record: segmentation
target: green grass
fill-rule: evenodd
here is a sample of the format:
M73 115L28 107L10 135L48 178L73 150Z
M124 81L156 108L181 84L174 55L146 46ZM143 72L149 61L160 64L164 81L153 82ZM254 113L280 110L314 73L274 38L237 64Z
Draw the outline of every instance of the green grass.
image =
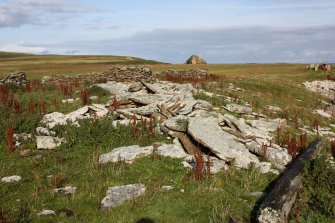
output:
M60 74L69 75L84 74L92 72L101 72L108 69L111 65L152 64L158 64L159 62L151 60L147 60L139 58L124 56L94 56L84 55L76 56L54 55L39 55L15 53L0 52L0 78L6 76L8 73L16 71L24 71L29 79L39 79L43 76Z
M152 157L142 158L130 165L124 163L97 165L98 156L117 147L138 144L143 146L152 144L157 141L170 143L163 135L153 139L145 136L133 138L131 128L122 126L115 128L111 126L112 118L97 122L94 127L89 119L80 123L81 127L65 126L56 128L58 135L66 138L67 142L55 151L37 151L34 140L25 145L12 154L8 154L5 143L7 126L12 119L15 133L34 133L42 117L37 108L36 114L29 114L27 110L29 100L47 103L47 113L58 111L64 113L73 111L82 106L80 100L72 104L59 103L63 99L68 99L56 89L48 88L38 88L28 93L23 88L11 87L11 95L23 102L23 113L15 117L7 106L0 105L0 177L11 175L19 175L23 178L19 183L7 184L0 183L0 212L8 214L9 222L136 222L142 219L150 219L155 222L229 222L229 218L240 222L251 222L254 207L258 204L259 198L250 196L250 192L270 190L269 185L275 180L275 176L270 174L261 174L255 170L238 170L233 168L228 171L223 171L201 182L183 180L189 171L180 165L180 160ZM221 64L205 65L174 65L156 64L152 66L154 72L169 69L187 69L200 68L225 77L217 83L206 83L199 85L202 89L214 93L214 97L209 97L203 94L197 95L196 98L209 101L215 106L221 108L219 112L226 113L221 107L228 103L224 96L232 96L237 99L236 103L248 102L253 105L254 111L265 114L272 118L284 118L286 108L289 114L288 131L292 134L301 134L299 127L306 125L310 127L316 115L310 113L317 107L321 109L320 96L304 89L300 84L305 80L325 79L325 73L305 71L302 64L272 64L268 65L256 64L249 65L243 64L225 65ZM30 79L39 79L44 75L62 74L69 75L91 72L101 72L113 64L150 64L155 62L134 58L130 60L125 57L109 56L63 56L51 55L43 56L7 53L0 53L0 76L16 70L26 71ZM127 202L113 210L102 212L98 210L101 201L108 187L132 183L144 183L147 188L146 194L134 201ZM321 195L320 200L316 201L327 208L328 197L324 194L330 192L321 185L320 190L309 190L320 186L313 184L318 175L312 170L308 170L305 175L307 188L306 193L312 200ZM331 218L321 209L304 206L300 213L305 222L316 222L320 219L327 219ZM44 209L58 210L63 208L70 209L75 215L71 217L60 216L46 217L37 217L36 213ZM53 188L69 185L75 186L79 189L73 197L52 194ZM101 104L111 99L109 93L97 87L89 88L89 96L98 95ZM18 150L31 149L34 154L42 157L21 157ZM284 111L278 114L272 114L266 109L267 105L279 106ZM230 83L246 90L241 92L227 90ZM89 86L81 85L71 98L80 98L80 90ZM173 185L174 189L168 192L160 189L164 185ZM320 118L322 126L329 126L331 121ZM330 172L321 173L324 183ZM51 104L55 99L59 102L57 108ZM326 168L318 163L320 169Z

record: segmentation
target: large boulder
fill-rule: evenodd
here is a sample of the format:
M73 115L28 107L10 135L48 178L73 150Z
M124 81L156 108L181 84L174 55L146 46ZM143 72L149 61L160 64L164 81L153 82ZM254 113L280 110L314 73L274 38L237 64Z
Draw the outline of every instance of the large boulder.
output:
M228 161L234 161L237 167L248 169L251 163L258 163L259 161L257 157L249 152L247 148L243 144L236 141L234 136L222 131L218 124L218 120L211 118L203 119L193 118L189 118L188 132L193 138L197 142L201 144L210 150L218 157L223 160Z
M207 64L207 62L203 59L200 57L196 55L192 55L186 62L186 64Z

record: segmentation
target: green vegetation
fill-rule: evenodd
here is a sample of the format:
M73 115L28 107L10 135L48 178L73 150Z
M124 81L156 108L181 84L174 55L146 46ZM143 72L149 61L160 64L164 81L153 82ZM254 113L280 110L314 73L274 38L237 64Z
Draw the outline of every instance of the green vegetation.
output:
M54 55L37 55L17 53L12 53L0 52L0 78L7 75L8 73L20 70L26 72L29 79L39 79L45 75L57 75L62 74L67 75L84 74L92 72L101 72L108 69L111 65L150 64L156 64L160 62L149 60L145 60L140 58L124 56L97 56L81 55L76 56Z
M34 139L9 155L6 146L6 132L10 122L14 123L14 133L34 133L42 117L40 105L45 102L47 114L54 111L67 113L82 106L80 99L72 104L61 103L61 99L68 99L56 88L45 88L37 85L31 90L10 86L10 96L22 102L22 112L14 114L13 108L6 104L0 104L0 177L11 175L19 175L23 177L19 183L9 184L0 183L0 212L7 222L135 222L145 218L157 222L251 222L253 210L261 198L249 195L252 192L269 190L276 177L271 174L261 174L254 169L246 170L231 169L212 176L204 181L184 180L189 171L181 165L179 160L158 157L154 156L140 159L131 165L123 163L98 165L97 160L100 154L108 152L117 147L138 144L142 146L151 145L156 142L171 142L163 136L149 138L144 135L133 138L131 126L112 127L113 116L93 123L91 119L80 122L80 127L62 126L56 129L59 136L65 137L66 141L57 151L37 151ZM299 127L308 126L311 130L315 116L311 111L321 106L322 97L306 90L300 85L303 81L326 78L323 73L305 71L302 65L277 64L269 65L199 65L195 66L185 65L169 65L157 64L152 66L154 71L170 69L185 69L202 68L224 77L217 83L205 83L198 87L215 94L213 98L201 93L197 98L209 101L223 112L222 106L228 104L226 96L230 97L237 103L247 102L253 105L255 111L273 118L288 116L289 134L301 134ZM43 75L62 74L70 75L96 71L100 72L113 64L149 64L157 62L135 58L131 61L125 57L103 56L58 56L54 55L40 56L33 55L0 53L0 74L3 76L10 72L17 70L25 71L30 79L40 79ZM305 198L297 204L302 222L330 222L334 217L334 172L321 156L304 174L304 190L300 196ZM132 183L144 183L147 188L146 195L135 200L126 203L110 211L102 212L98 210L101 201L108 187ZM36 214L43 209L57 210L66 209L73 211L73 216L67 217L63 215L37 218ZM78 190L74 196L55 195L51 189L68 185L76 186ZM97 95L101 104L110 101L109 93L97 87L88 88L90 96ZM272 113L267 109L267 105L279 106L284 111L277 113ZM71 98L80 98L80 90L89 86L83 85L76 88ZM319 118L320 126L329 126L331 121ZM36 105L33 115L28 108L31 100ZM173 191L165 191L160 188L164 185L174 186ZM23 156L20 152L27 149L32 150L30 156ZM245 91L229 90L229 83ZM292 223L297 218L293 214ZM325 150L325 154L329 154L329 150Z

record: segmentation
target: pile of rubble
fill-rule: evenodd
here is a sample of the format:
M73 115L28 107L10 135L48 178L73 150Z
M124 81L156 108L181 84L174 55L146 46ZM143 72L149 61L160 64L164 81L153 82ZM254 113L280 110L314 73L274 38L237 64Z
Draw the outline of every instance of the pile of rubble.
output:
M0 79L0 85L5 84L22 85L24 85L30 82L27 78L25 73L23 72L14 72L9 74L5 77Z
M64 83L83 82L94 83L98 83L110 81L125 82L138 80L151 81L153 77L151 68L147 66L115 66L110 68L110 69L98 74L99 73L88 74L76 76L56 76L58 75L50 76L46 76L42 78L42 83L51 85L55 84Z
M211 170L227 169L230 164L245 169L255 166L263 172L269 172L277 173L285 167L292 159L287 150L271 142L273 131L286 124L285 120L279 119L272 120L259 117L257 119L247 120L227 114L223 115L212 110L212 105L206 101L193 99L193 94L197 90L190 84L177 84L169 82L159 82L153 83L143 82L122 83L113 81L96 85L111 92L113 100L105 105L96 105L86 106L66 115L56 112L46 115L41 122L50 130L57 125L64 125L70 123L78 125L78 120L86 118L93 118L93 111L95 116L100 118L109 115L110 106L117 105L114 109L114 115L117 119L113 125L123 124L128 126L134 118L139 121L145 119L149 122L151 117L155 117L155 120L161 120L158 133L164 133L175 139L173 145L163 144L144 147L134 146L115 148L109 153L101 155L99 160L100 164L123 161L130 163L138 157L150 155L155 151L161 155L184 159L183 165L187 167L193 167L195 162L193 156L199 146L209 152L208 156L212 165ZM54 140L56 147L62 142L54 136L50 136ZM260 162L259 157L263 158L270 162ZM266 151L263 150L266 144Z
M160 77L162 79L168 81L188 81L192 82L197 81L213 81L218 79L219 77L215 75L210 73L206 70L198 69L187 70L183 70L179 71L170 69L170 70L163 71L161 72L157 72L156 75Z

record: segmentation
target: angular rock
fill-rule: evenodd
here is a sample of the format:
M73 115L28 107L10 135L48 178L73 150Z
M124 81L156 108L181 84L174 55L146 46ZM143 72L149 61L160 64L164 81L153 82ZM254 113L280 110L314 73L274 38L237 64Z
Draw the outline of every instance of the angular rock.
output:
M261 162L257 164L256 163L256 168L259 169L260 172L263 173L268 173L270 171L271 167L271 163L269 162Z
M52 215L56 215L56 212L52 210L43 210L39 212L38 211L37 216L45 216Z
M130 86L129 87L128 91L131 92L136 92L141 90L143 86L141 82L132 82Z
M63 114L58 112L52 112L54 113L47 114L42 118L41 123L46 124L46 125L49 129L53 129L56 125L67 125L67 121L68 117Z
M184 132L188 131L187 130L188 122L188 117L182 116L177 116L170 119L167 119L163 124L169 129L173 131Z
M76 193L77 187L67 186L63 188L59 188L53 189L54 194L55 193L61 193L67 195L72 195Z
M247 121L251 124L251 126L260 130L271 132L278 130L276 129L285 125L286 125L286 121L287 120L278 118L278 119L271 120L267 121L264 119L251 120Z
M192 55L186 62L186 64L207 64L206 61L197 55Z
M9 176L1 178L1 181L5 183L9 183L18 182L21 180L21 176L13 175L14 176Z
M168 191L173 190L174 187L172 186L162 186L161 188L164 190Z
M37 149L51 150L56 148L60 146L63 140L57 137L45 136L36 136L36 139Z
M39 135L50 136L54 136L56 133L54 131L50 131L49 129L41 127L37 127L36 130L37 134Z
M265 159L272 163L284 166L288 164L292 159L291 155L288 154L286 150L283 149L281 150L274 148L272 148L276 146L277 145L273 144L272 147L267 147L265 155ZM264 155L262 150L262 146L256 142L254 140L253 142L249 142L245 144L248 149L253 153L260 155Z
M108 188L106 195L101 202L101 210L107 210L107 209L116 207L128 200L132 200L136 198L145 194L146 189L144 184L132 184L128 185L120 186L115 186Z
M126 119L122 120L116 120L112 122L112 126L115 127L117 127L119 125L125 125L126 126L131 124L133 122L129 119Z
M120 162L132 163L136 158L142 157L150 155L153 151L153 146L141 147L137 145L133 145L131 146L115 148L111 152L104 154L100 155L99 160L99 164L105 164L111 162L113 163Z
M240 143L235 141L233 136L221 130L221 129L218 125L218 120L210 118L206 119L189 118L188 133L199 143L203 145L209 149L217 156L221 159L225 160L230 161L234 160L237 167L244 168L249 168L250 163L257 163L259 162L258 158L254 155L250 153L244 145Z
M248 114L252 113L252 107L248 106L241 105L237 104L227 104L226 107L223 107L227 110L234 113L243 114Z
M176 138L172 141L175 143L171 144L162 144L157 147L156 152L158 155L166 157L177 158L183 158L187 156L182 146L178 140L178 138Z

